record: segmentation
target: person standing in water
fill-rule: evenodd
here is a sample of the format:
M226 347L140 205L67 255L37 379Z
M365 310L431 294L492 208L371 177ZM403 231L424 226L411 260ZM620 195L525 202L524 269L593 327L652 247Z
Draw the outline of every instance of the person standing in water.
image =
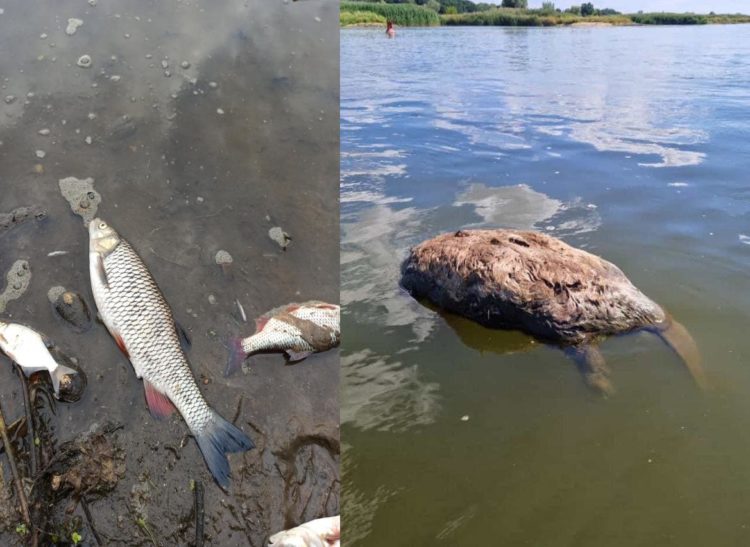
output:
M386 33L389 38L391 38L395 37L395 30L393 26L393 22L390 20L387 21L387 26Z

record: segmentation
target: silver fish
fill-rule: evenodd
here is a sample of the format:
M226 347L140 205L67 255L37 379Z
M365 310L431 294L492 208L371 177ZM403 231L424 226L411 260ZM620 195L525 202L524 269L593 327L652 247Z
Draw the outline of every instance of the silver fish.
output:
M313 353L326 351L340 344L340 306L318 301L309 301L301 304L293 303L273 309L256 319L256 329L254 334L246 338L230 340L230 359L225 372L226 377L236 370L247 356L259 352L285 352L290 362L300 361Z
M7 323L0 321L0 350L19 366L27 377L36 372L47 371L52 382L55 398L69 402L78 400L86 384L86 378L82 372L58 363L50 351L52 345L44 336L30 328L23 325L12 323Z
M291 529L274 534L269 539L268 547L340 547L340 516L331 517L316 519Z
M134 249L105 222L97 218L89 224L90 274L94 298L102 320L122 351L128 356L138 378L143 378L147 402L152 415L160 418L170 415L176 406L192 433L215 480L223 488L228 488L230 471L226 453L245 451L255 447L249 437L210 408L200 392L181 347L171 310L150 273Z

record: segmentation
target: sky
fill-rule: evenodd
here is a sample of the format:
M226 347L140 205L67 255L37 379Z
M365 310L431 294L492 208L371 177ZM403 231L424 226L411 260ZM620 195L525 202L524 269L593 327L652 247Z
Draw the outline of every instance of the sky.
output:
M707 13L711 11L718 13L750 13L750 0L618 0L587 0L592 2L596 8L612 8L625 13L632 13L640 10L647 11L686 12ZM555 7L564 9L573 5L580 5L582 0L555 0ZM542 0L529 0L529 7L541 7Z

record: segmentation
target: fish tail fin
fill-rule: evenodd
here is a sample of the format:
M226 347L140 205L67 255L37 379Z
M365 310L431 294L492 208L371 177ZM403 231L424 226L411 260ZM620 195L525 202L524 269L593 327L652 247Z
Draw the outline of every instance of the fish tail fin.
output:
M200 433L194 433L195 438L211 473L219 486L226 490L228 489L230 472L229 464L226 454L233 452L243 452L251 449L255 446L251 439L241 430L212 410L210 419Z
M239 369L244 361L247 355L243 348L242 339L238 337L235 337L228 339L226 344L229 350L229 356L224 373L225 378L229 376Z
M58 365L52 373L50 373L50 378L53 386L55 397L59 399L60 397L60 386L61 382L66 376L70 376L78 374L78 371L66 366L58 364Z
M653 330L681 359L699 387L705 390L708 386L708 381L703 368L701 355L696 343L686 328L680 323L669 316L667 321Z

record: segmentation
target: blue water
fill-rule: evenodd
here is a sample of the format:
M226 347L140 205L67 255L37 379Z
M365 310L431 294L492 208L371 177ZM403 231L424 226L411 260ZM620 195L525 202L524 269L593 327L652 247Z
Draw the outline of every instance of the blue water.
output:
M750 25L729 26L620 28L477 28L401 29L392 41L379 29L341 31L341 197L343 326L342 415L346 537L349 545L729 545L750 545L750 339L747 326L750 307ZM713 388L701 393L675 357L655 338L645 333L610 339L601 344L618 394L606 401L589 391L566 356L519 333L491 331L424 307L398 289L398 266L410 246L441 232L464 227L512 227L542 230L613 261L649 296L662 305L689 329L700 348Z

